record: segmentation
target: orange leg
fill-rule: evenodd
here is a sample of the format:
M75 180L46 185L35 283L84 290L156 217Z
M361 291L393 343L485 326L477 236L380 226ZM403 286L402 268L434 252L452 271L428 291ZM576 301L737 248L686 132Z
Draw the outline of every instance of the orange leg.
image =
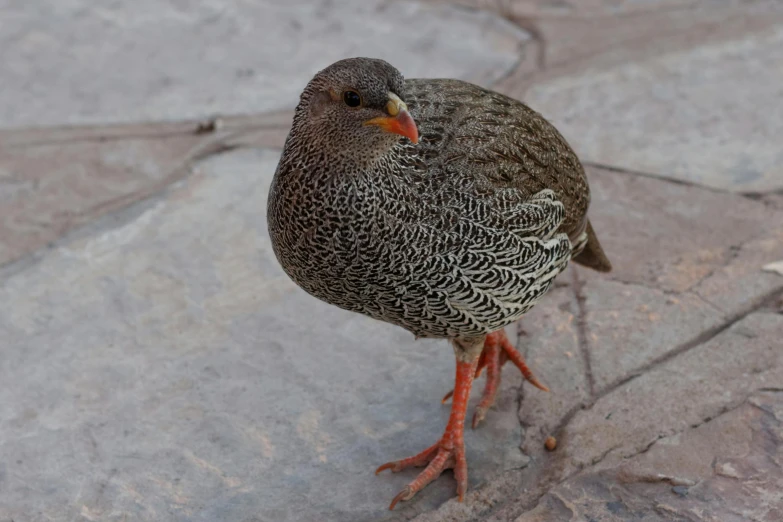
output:
M480 357L474 357L470 362L457 359L455 383L451 413L446 427L442 436L438 442L415 456L385 464L376 469L376 475L387 468L397 472L410 467L427 466L417 477L395 496L390 506L390 511L401 500L409 500L419 491L435 479L446 469L453 468L457 484L457 494L461 502L467 489L467 464L464 447L464 424L470 391Z
M486 354L486 365L487 371L485 388L478 406L476 408L472 422L472 428L476 428L494 402L500 382L500 375L502 366L506 361L505 351L501 350L498 336L494 334L489 334L486 339L484 349L482 353Z
M477 407L472 422L472 427L476 428L484 418L487 412L494 402L500 383L502 366L509 360L520 370L526 380L543 391L550 390L536 378L525 362L523 357L510 342L504 330L487 335L475 377L478 377L483 368L487 368L487 379L480 403ZM443 399L444 404L452 395L451 391Z

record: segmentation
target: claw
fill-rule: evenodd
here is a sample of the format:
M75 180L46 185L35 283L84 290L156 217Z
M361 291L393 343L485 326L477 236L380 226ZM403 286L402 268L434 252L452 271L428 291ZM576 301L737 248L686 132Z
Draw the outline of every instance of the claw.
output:
M394 509L395 505L401 500L407 501L411 499L415 494L412 490L410 486L407 486L395 496L390 505L389 508L390 511Z
M526 380L527 380L534 386L544 392L550 392L550 390L546 385L541 382L531 373L529 377L526 376Z
M439 443L436 443L418 454L408 458L395 461L388 462L378 467L375 472L376 475L389 468L394 474L409 467L420 467L424 466L432 460L433 456L439 449Z
M481 422L485 417L487 410L478 405L474 414L471 427L475 430Z
M409 458L387 463L381 466L376 470L376 474L386 469L391 469L394 473L410 467L418 467L426 465L426 468L417 477L395 496L390 506L390 511L401 500L409 500L419 491L436 478L446 469L453 468L458 485L457 492L461 499L467 489L467 465L464 453L464 442L460 439L456 446L450 449L444 445L443 439L421 453ZM452 436L447 432L443 438L449 438Z
M453 390L451 390L442 398L441 403L441 404L445 404L453 395Z
M510 343L506 337L505 342L502 346L507 357L520 371L526 380L536 387L545 392L550 392L549 388L538 380L527 365L523 357Z
M393 469L395 462L388 462L376 468L375 475L379 474L383 471L387 469L391 469L393 473L394 472L396 471Z

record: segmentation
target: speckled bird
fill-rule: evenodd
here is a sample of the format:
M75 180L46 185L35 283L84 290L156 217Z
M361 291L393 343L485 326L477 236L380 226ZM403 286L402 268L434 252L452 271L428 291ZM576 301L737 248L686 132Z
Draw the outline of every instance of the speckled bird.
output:
M392 501L390 509L400 500L408 500L446 469L453 467L460 501L468 488L463 434L467 404L473 380L486 367L487 383L472 422L475 428L495 400L502 365L510 360L532 384L544 390L502 329L525 314L543 296L571 260L603 272L612 269L587 218L590 194L582 164L560 133L540 115L519 101L469 83L450 79L404 79L399 71L383 60L352 57L335 63L318 73L303 90L270 191L267 210L270 236L276 257L287 274L308 293L333 305L400 326L420 337L449 339L456 357L456 374L452 400L451 414L442 438L418 455L381 465L376 472L426 466Z

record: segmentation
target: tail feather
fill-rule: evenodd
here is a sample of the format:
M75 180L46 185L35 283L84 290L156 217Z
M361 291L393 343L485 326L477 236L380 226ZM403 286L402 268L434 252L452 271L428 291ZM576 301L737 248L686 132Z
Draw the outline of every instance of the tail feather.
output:
M612 267L611 263L602 248L589 220L588 219L586 228L587 242L584 248L577 256L573 258L574 262L600 272L607 272L611 271Z

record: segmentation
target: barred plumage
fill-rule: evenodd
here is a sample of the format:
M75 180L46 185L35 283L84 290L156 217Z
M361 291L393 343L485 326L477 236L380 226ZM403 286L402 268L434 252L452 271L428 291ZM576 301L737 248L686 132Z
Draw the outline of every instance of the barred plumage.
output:
M409 80L401 86L400 92L418 126L421 138L417 145L397 137L384 154L369 153L376 161L362 162L339 149L332 154L319 146L319 135L297 135L297 130L309 131L303 121L307 116L301 106L272 185L268 209L270 232L277 257L290 277L309 293L332 304L401 326L421 337L454 337L486 334L518 319L538 301L567 263L573 248L568 236L585 246L584 226L589 194L581 165L559 133L533 110L507 97L455 80Z
M467 83L454 80L404 80L399 72L384 61L359 58L340 61L317 74L304 90L271 187L268 205L268 223L274 251L285 272L307 292L334 305L401 326L421 337L450 338L455 349L457 368L451 415L442 440L416 456L383 465L378 470L430 465L392 501L407 500L447 467L454 467L461 499L467 487L467 468L462 435L467 398L477 368L487 367L487 384L472 425L476 426L493 402L499 383L499 369L506 360L514 362L529 382L546 391L502 332L502 327L518 319L542 297L571 258L600 271L611 268L587 218L589 190L581 164L561 135L542 117L520 102Z

